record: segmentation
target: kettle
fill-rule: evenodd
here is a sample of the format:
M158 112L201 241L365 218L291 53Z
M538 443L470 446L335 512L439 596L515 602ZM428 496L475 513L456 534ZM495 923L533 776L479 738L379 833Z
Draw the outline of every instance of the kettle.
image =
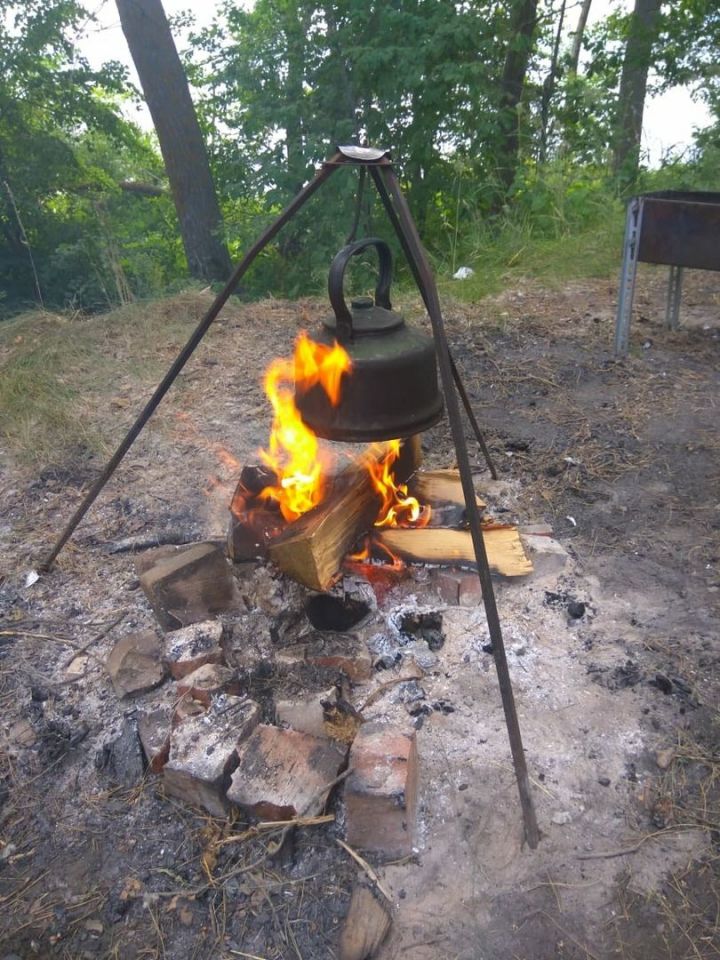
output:
M342 379L339 403L334 407L319 383L305 389L301 381L296 379L295 404L303 421L320 437L334 441L367 442L405 438L426 430L442 417L443 399L438 387L435 346L432 338L407 326L402 316L392 310L389 293L392 275L392 256L389 246L380 238L366 238L344 246L332 261L328 281L329 298L334 314L323 321L323 326L311 339L331 347L336 340L350 355L352 370ZM345 271L351 258L370 247L376 247L379 261L379 274L374 297L359 297L346 304L343 287Z

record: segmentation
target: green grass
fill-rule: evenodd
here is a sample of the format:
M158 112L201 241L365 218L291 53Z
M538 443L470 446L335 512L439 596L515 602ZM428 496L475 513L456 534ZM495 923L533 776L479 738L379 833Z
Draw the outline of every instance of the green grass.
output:
M611 277L616 279L620 266L625 215L620 202L610 201L605 209L589 211L586 223L573 226L560 226L549 235L539 235L529 221L507 219L494 229L482 224L471 234L459 239L464 253L455 256L455 266L469 266L475 271L473 276L463 281L452 280L452 262L444 261L437 266L440 291L449 293L461 300L473 302L516 285L524 279L533 278L553 286L584 278Z

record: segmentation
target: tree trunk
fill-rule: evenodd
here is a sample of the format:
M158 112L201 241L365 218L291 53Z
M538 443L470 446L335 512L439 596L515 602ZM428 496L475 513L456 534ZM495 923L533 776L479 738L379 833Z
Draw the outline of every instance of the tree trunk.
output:
M643 116L648 73L651 62L652 49L657 33L661 0L635 0L635 6L630 23L621 76L615 128L613 165L615 174L627 185L635 180L638 171Z
M204 141L194 109L187 80L175 46L161 0L116 0L122 26L142 87L158 138L178 216L183 243L191 276L204 280L225 279L231 268L228 252L221 238L222 220L210 170Z
M582 5L576 29L573 33L573 37L568 66L568 73L573 76L577 74L585 30L591 6L592 0L582 0Z
M511 10L509 29L509 41L502 74L498 121L499 127L499 139L496 158L499 183L503 194L508 193L516 174L519 144L519 120L518 111L536 30L537 20L537 0L514 0Z
M566 0L562 0L549 71L543 83L541 99L541 125L539 159L543 164L547 157L547 147L550 107L555 88L555 83L558 71L558 61L566 8Z

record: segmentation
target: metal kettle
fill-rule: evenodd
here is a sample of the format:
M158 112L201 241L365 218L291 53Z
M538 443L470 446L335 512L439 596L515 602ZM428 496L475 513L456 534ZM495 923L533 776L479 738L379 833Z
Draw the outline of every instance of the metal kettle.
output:
M339 404L332 406L324 390L317 384L304 391L301 382L296 382L295 403L304 422L319 436L329 440L349 442L368 442L408 437L426 430L442 417L443 399L438 387L435 347L432 338L407 326L402 316L392 310L389 293L392 276L392 256L389 246L380 238L365 238L342 248L331 263L328 281L329 300L335 314L324 320L322 328L312 338L318 342L331 346L336 340L348 353L352 362L352 372L343 376ZM351 258L370 247L375 247L379 258L379 273L374 298L364 297L353 299L348 309L343 288L345 271Z

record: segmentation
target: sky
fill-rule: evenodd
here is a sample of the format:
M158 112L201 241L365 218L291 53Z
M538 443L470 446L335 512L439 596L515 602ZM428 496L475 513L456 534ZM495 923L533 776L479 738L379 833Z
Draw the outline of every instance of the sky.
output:
M653 166L669 151L680 152L691 145L694 129L703 127L710 123L710 115L705 105L693 102L688 89L676 88L660 96L647 99L643 124L643 146ZM120 26L114 0L97 0L86 4L98 16L99 24L81 42L81 48L92 64L97 65L108 59L118 60L129 66L131 78L139 85ZM220 0L162 0L167 15L172 16L188 10L194 14L198 27L210 23ZM589 22L593 23L618 6L627 9L632 0L593 0ZM146 129L153 128L145 106L138 111L133 108L129 116ZM175 40L181 48L183 40L181 36ZM250 4L253 0L245 0L244 4Z

